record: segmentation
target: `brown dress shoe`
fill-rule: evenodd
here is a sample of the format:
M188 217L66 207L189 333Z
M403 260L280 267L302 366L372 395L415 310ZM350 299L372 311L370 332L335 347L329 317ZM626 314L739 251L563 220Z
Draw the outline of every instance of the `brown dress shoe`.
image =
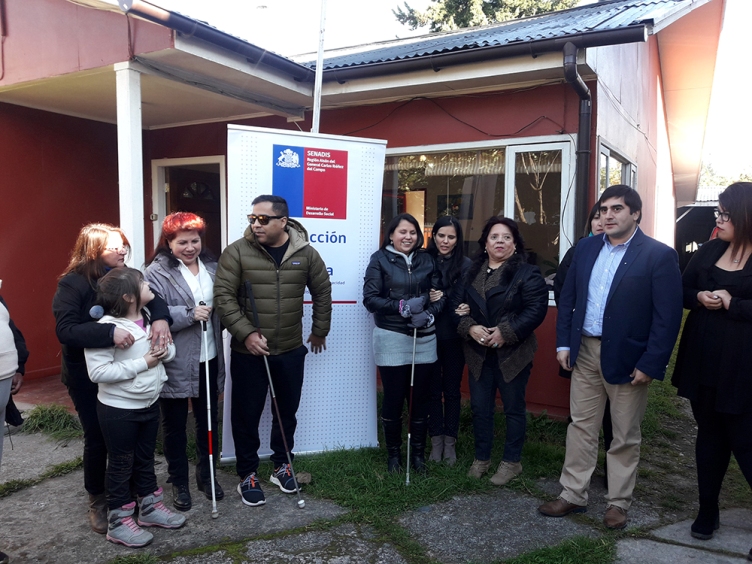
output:
M571 503L561 498L557 498L556 500L544 503L537 510L542 514L551 517L563 517L572 513L584 513L587 511L587 507Z
M616 530L625 528L627 524L627 510L614 505L609 505L606 510L603 521L604 524L607 528Z

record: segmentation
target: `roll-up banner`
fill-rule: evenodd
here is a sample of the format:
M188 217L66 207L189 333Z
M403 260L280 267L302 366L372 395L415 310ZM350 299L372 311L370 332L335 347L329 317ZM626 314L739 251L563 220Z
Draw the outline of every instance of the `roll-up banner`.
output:
M243 237L255 197L262 194L280 195L287 200L291 217L299 221L308 231L310 244L318 251L326 264L332 285L332 326L326 341L327 350L306 356L304 382L293 451L298 454L377 445L376 373L371 344L373 320L362 305L363 276L370 256L379 246L381 198L386 141L231 125L228 129L228 157L227 242ZM232 378L229 369L229 339L225 336L226 375L221 462L230 463L236 461L231 423ZM271 405L269 396L259 429L261 442L259 454L264 459L270 455ZM303 319L303 338L307 340L311 327L310 294L306 291Z

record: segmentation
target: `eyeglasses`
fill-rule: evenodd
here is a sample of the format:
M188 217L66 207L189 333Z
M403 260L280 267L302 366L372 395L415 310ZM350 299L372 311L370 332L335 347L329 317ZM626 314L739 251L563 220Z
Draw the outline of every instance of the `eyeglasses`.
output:
M267 225L271 219L281 219L287 216L265 215L258 215L252 214L247 217L252 226L256 220L263 226Z
M124 246L119 246L121 247L109 247L104 250L119 254L126 254L128 250L128 247Z
M723 212L717 208L715 209L714 210L714 214L716 219L721 219L722 222L729 222L731 218L730 214L727 212Z

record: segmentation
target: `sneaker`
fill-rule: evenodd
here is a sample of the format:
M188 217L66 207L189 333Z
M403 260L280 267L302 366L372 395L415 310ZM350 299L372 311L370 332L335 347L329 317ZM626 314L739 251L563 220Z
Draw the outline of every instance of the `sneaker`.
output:
M523 468L520 462L515 462L501 461L495 474L490 479L491 483L498 486L503 486L522 473Z
M240 495L244 504L251 506L257 506L265 504L265 497L255 472L252 472L238 485L237 490Z
M124 545L129 547L136 548L145 546L152 542L153 536L150 532L142 530L133 519L133 513L136 505L134 501L119 508L108 511L108 529L106 535L106 539L111 542Z
M153 526L162 528L173 529L179 528L184 525L186 520L185 516L174 513L165 506L163 502L163 491L161 487L152 494L141 498L139 505L140 509L138 519L138 525L145 527L149 527Z
M274 471L270 478L271 482L279 487L282 492L290 494L296 493L296 484L289 464L285 463Z
M468 477L479 479L487 472L490 466L490 460L482 461L475 458L468 472Z
M173 506L180 511L187 511L191 509L192 505L192 498L187 484L173 484L172 486Z

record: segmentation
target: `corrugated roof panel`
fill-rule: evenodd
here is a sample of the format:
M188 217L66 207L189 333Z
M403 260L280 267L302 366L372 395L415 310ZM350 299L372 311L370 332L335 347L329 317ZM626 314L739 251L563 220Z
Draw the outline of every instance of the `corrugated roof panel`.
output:
M450 32L436 33L424 36L330 51L325 58L325 70L422 57L455 51L507 45L522 42L530 42L589 32L614 30L641 23L657 23L678 11L692 4L693 0L613 0L527 18ZM315 60L302 63L315 68Z

